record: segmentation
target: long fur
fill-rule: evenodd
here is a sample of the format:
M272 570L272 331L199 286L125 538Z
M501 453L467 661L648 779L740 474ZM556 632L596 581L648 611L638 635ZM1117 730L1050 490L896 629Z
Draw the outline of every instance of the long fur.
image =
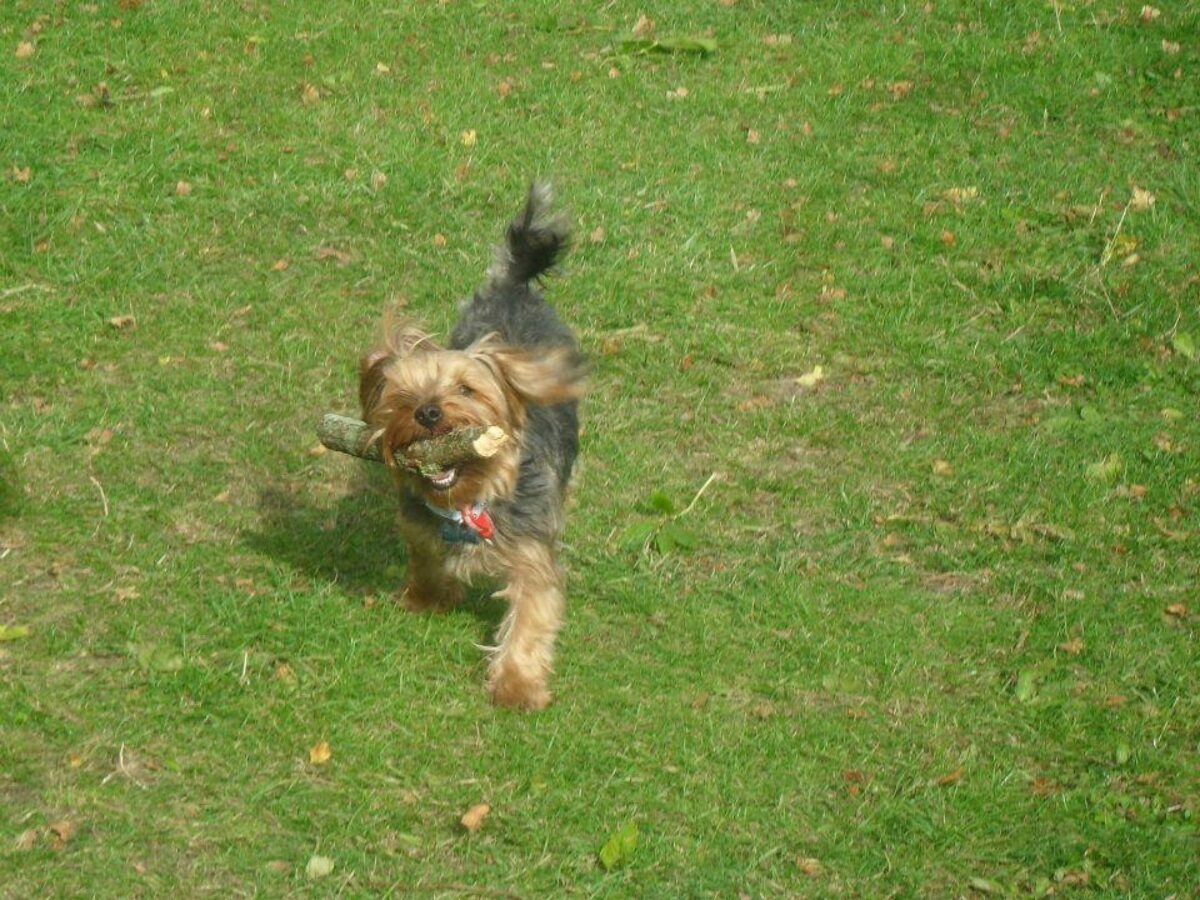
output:
M483 282L463 308L446 348L439 347L418 327L407 320L387 326L384 341L360 360L360 393L364 419L379 429L385 457L434 431L477 425L499 424L516 440L494 457L446 470L453 480L440 486L404 470L394 469L401 491L401 529L409 548L408 582L403 597L411 609L442 609L462 598L462 584L482 575L503 581L498 595L510 603L489 666L488 687L496 703L535 710L548 704L554 639L563 619L565 582L557 557L566 488L578 450L578 399L583 393L587 365L574 337L540 293L535 281L553 270L571 238L565 218L552 212L549 187L532 184L522 210L510 223ZM495 526L492 544L449 543L442 535L444 518L432 510L457 511L473 503L484 504ZM441 411L437 423L421 424L415 410L430 403Z

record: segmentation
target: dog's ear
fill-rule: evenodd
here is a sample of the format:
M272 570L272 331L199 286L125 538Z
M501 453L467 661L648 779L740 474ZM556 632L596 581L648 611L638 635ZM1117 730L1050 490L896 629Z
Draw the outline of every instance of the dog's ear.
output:
M473 348L473 355L488 365L509 390L527 405L555 404L579 399L585 393L587 366L577 350L563 347L529 348L513 348L485 341Z
M390 315L385 320L383 330L383 349L393 357L403 357L419 350L437 351L441 349L427 332L416 326L411 320Z
M386 382L386 369L395 357L386 349L380 348L363 355L359 361L359 395L362 418L366 421L370 421L373 411L378 404Z

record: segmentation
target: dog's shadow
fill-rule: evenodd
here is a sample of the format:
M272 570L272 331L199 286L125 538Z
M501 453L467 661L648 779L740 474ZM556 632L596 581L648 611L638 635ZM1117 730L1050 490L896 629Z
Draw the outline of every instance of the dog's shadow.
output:
M319 581L336 583L345 593L359 597L397 598L404 580L407 563L405 548L396 524L398 501L390 483L358 476L332 505L321 503L316 493L279 483L262 488L258 494L259 527L242 532L246 545ZM472 587L463 602L451 611L470 613L494 630L504 614L504 602L491 598L491 588Z

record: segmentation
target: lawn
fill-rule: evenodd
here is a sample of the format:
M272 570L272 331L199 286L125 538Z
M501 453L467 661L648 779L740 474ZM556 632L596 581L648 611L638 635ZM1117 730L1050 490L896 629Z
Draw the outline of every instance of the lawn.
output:
M335 3L9 0L0 11L0 888L3 896L875 896L1193 895L1200 883L1200 423L1200 9L1188 2L889 2ZM393 603L406 567L387 484L370 464L317 450L314 429L324 411L355 413L355 362L390 305L445 333L532 177L551 177L576 226L576 246L547 292L595 365L567 531L568 611L548 710L520 715L488 704L482 651L503 609L485 593L445 616L410 616ZM491 811L472 831L459 818L480 803Z

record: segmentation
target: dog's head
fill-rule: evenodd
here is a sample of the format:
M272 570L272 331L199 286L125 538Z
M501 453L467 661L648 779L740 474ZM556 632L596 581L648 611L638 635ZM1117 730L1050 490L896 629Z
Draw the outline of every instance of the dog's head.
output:
M515 482L523 430L529 406L562 403L577 399L583 392L585 371L577 352L565 347L521 348L510 346L490 335L461 350L440 348L431 337L408 322L389 326L384 344L360 359L360 397L364 420L379 431L384 460L393 466L395 454L413 443L465 427L498 425L514 439L493 458L463 462L428 478L400 470L401 476L413 479L420 492L437 505L455 507L509 493Z

